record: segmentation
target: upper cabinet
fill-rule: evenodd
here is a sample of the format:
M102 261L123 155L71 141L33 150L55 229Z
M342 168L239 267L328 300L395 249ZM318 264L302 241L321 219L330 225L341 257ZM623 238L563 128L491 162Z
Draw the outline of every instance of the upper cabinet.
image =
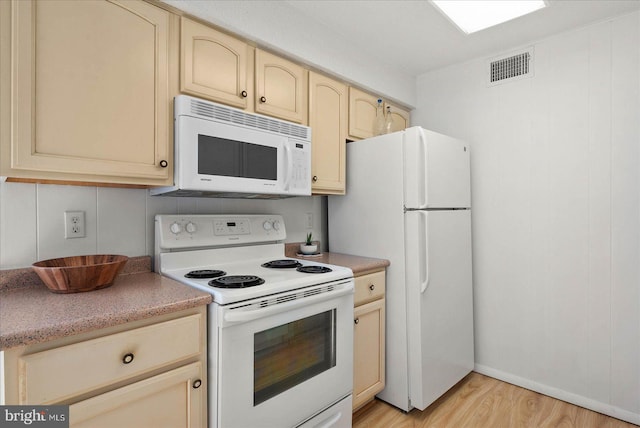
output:
M309 125L312 129L312 193L317 194L345 194L346 154L346 142L348 122L348 93L347 86L330 78L313 72L309 72Z
M404 109L389 103L385 103L385 112L387 107L389 105L392 119L392 132L403 130L410 126L410 112Z
M270 53L253 47L241 40L182 16L181 23L181 64L180 91L189 94L216 102L302 124L307 124L307 106L308 72L302 66Z
M308 72L302 66L262 50L256 49L255 59L256 97L255 112L260 113L303 124L307 123L307 102Z
M376 117L377 103L378 98L353 87L349 87L349 139L363 139L373 137L374 133Z
M181 60L180 91L191 95L230 105L242 109L253 109L254 88L253 81L253 62L254 48L242 41L192 20L182 17L181 22Z
M72 0L42 1L14 0L0 2L0 29L2 33L0 49L1 129L0 175L25 179L43 179L150 185L164 185L173 183L172 146L172 100L177 90L178 18L169 12L144 1L99 1L81 2Z
M375 136L375 128L377 109L377 104L378 97L365 92L354 87L349 87L349 138L355 140L369 138ZM403 130L409 127L409 120L410 112L396 105L386 102L383 105L385 113L389 106L392 117L392 132Z

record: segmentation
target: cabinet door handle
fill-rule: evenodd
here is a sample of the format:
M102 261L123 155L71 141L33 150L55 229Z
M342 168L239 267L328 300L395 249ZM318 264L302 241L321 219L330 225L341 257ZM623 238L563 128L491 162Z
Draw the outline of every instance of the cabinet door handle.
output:
M159 164L162 168L166 168L168 166L168 162L165 160L161 160L159 163Z
M132 353L128 353L123 356L122 360L124 364L130 364L134 359L134 354Z
M244 98L246 98L248 96L247 91L242 90L244 91L241 92L241 96Z
M202 382L200 379L198 379L193 382L192 386L194 389L198 389L201 386Z
M354 319L354 324L358 324L359 322L359 318L355 318L357 319Z
M260 97L260 102L264 103L266 102L266 98L263 96Z
M373 284L372 283L369 287L369 288L372 292L375 288L375 285Z
M314 175L312 178L313 183L314 182L317 182L318 178L318 177Z

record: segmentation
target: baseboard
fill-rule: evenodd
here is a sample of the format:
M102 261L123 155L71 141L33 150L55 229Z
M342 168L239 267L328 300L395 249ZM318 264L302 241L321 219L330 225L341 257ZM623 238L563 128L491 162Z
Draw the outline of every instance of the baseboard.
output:
M609 404L598 401L543 384L489 367L476 364L474 370L478 373L524 388L588 409L600 413L634 424L640 425L640 414L634 413Z

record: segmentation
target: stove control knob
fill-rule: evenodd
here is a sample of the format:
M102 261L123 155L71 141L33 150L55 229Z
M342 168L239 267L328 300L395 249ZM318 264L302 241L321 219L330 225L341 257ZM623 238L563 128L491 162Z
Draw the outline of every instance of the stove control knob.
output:
M197 225L192 222L188 222L185 227L185 229L188 233L192 234L196 232L197 230Z
M272 228L272 223L268 221L265 221L263 224L263 229L267 231L271 230Z
M179 223L175 222L170 225L170 231L175 235L177 235L183 231L182 227Z
M276 220L276 221L273 222L273 229L277 231L281 230L280 229L280 222Z

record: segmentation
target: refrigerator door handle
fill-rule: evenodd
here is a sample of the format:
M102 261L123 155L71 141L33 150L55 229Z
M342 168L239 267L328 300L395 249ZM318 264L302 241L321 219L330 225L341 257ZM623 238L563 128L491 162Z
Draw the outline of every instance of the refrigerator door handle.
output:
M420 244L419 248L420 254L419 253L420 268L421 294L424 294L429 285L429 262L428 239L428 212L420 211Z
M418 161L420 162L420 172L421 176L420 183L420 208L426 208L428 205L427 175L428 160L427 149L427 143L425 134L423 129L419 129L418 131L420 152L421 151Z

